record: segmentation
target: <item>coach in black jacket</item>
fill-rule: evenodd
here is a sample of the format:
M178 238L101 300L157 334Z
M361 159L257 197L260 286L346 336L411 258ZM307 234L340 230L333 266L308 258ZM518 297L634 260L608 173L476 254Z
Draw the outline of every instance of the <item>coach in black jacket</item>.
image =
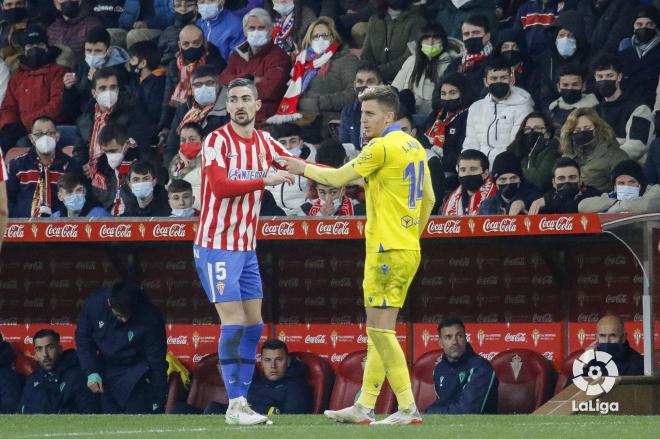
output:
M167 374L165 325L161 312L151 303L137 286L129 283L119 282L110 289L101 289L92 293L85 302L76 328L76 341L80 363L87 377L87 385L94 393L101 393L102 413L162 413L167 393Z
M427 413L456 414L476 414L497 413L498 381L493 369L488 361L475 353L466 338L464 324L459 318L449 317L440 322L439 327L440 343L444 351L441 361L436 366L433 373L437 400L427 409Z
M21 390L23 382L22 376L15 371L13 366L15 355L11 345L3 340L2 334L0 334L0 414L9 413L15 413L19 404Z

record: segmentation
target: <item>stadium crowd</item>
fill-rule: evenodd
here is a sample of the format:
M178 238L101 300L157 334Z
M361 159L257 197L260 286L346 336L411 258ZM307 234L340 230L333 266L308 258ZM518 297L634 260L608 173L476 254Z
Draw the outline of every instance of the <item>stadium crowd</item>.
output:
M228 121L226 84L244 76L255 82L261 102L256 125L271 132L290 152L308 161L336 167L351 160L369 140L361 127L359 93L370 85L389 84L398 91L402 109L397 123L425 145L436 198L434 214L453 215L595 212L654 212L660 210L660 140L655 140L660 111L660 1L640 0L141 0L2 0L0 24L0 143L8 170L7 185L10 218L94 216L195 216L200 205L201 151L205 136ZM364 213L364 192L359 185L338 189L320 186L298 176L294 184L267 188L261 215L353 215Z

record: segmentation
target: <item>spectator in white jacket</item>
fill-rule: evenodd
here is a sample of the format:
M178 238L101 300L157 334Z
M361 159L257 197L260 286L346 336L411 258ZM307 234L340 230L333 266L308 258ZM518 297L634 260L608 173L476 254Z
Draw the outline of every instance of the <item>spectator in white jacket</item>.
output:
M485 154L491 163L498 154L506 150L508 146L513 140L524 118L533 111L533 101L529 93L522 89L511 85L512 79L509 63L502 59L494 59L486 68L484 74L484 82L489 92L485 97L473 103L468 111L466 135L463 145L463 150L470 149L479 150Z
M308 189L308 179L302 176L297 176L294 183L290 185L287 183L267 188L272 194L278 207L279 207L285 212L287 216L298 215L305 215L301 207L306 201ZM292 123L286 123L273 127L273 137L292 154L311 163L315 163L316 152L316 148L312 145L305 143L303 140L301 127Z

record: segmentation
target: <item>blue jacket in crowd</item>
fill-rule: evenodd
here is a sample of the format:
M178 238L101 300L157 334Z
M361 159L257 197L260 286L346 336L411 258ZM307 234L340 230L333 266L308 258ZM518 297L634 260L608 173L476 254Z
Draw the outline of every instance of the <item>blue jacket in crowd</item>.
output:
M35 371L27 378L20 404L19 411L24 414L94 413L98 411L98 397L87 388L87 379L80 367L75 349L70 349L63 352L56 367L49 372L37 366Z
M15 356L14 352L11 346L0 338L0 414L5 413L13 413L17 411L23 380L20 374L15 371L13 367Z
M253 409L259 413L267 414L271 407L277 408L281 414L304 414L312 412L312 390L306 379L307 373L307 367L303 362L294 359L281 379L276 381L271 381L266 378L263 373L259 373L257 378L251 384L247 398Z
M340 116L339 137L340 143L350 143L354 145L357 150L361 150L362 148L360 131L361 127L360 117L361 119L361 107L359 99L356 99L343 107Z
M225 60L228 60L230 55L234 48L241 44L245 41L241 19L237 17L234 13L226 8L224 8L215 19L210 20L198 19L196 24L201 28L207 41L212 44L218 49Z
M123 409L128 403L137 384L148 380L154 412L162 412L167 392L167 374L165 325L161 312L143 296L139 302L138 308L126 323L122 322L115 317L108 302L109 289L100 289L92 293L85 302L76 328L76 343L81 366L86 376L96 373L101 375L105 398L110 397Z
M173 24L175 14L172 0L153 0L153 2L145 2L138 0L126 0L124 4L124 11L119 18L119 26L129 30L133 28L133 24L137 21L145 21L149 29L158 29L162 30ZM149 10L141 11L142 7L147 4L153 4L153 10Z
M427 413L454 414L476 414L497 413L498 385L498 380L493 369L488 361L475 353L468 342L466 352L455 362L450 362L445 354L435 368L433 374L437 399L427 410Z

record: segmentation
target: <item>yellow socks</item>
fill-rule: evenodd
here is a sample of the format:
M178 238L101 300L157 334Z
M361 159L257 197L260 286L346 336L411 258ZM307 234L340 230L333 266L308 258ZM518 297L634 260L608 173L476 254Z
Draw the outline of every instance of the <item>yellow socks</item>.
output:
M415 403L411 388L411 383L404 353L400 345L397 340L395 331L367 327L368 341L373 342L382 362L387 378L397 398L399 408L407 409ZM365 378L367 375L367 369L365 366Z
M364 407L372 410L375 408L376 402L381 390L385 377L385 369L381 358L373 341L372 332L374 329L367 327L368 342L367 343L367 357L363 375L363 381L360 396L357 402Z

